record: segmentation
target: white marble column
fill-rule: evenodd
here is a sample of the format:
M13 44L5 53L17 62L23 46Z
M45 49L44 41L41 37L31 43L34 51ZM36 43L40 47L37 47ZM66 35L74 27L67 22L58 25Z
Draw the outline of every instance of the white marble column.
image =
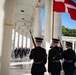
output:
M34 48L33 47L33 43L31 37L30 38L30 49Z
M23 37L23 47L26 47L26 34L25 36L26 32L24 30Z
M62 32L61 19L61 14L56 12L54 12L54 36L52 37L57 38L58 38L59 35L60 39L62 39Z
M15 49L15 45L16 37L16 25L14 25L14 34L13 45L13 51Z
M38 37L41 36L42 29L41 22L41 7L37 6L35 10L34 21L34 37Z
M63 44L63 50L66 50L66 43L64 39Z
M20 35L20 31L19 33L20 28L18 28L18 37L17 44L18 48L19 46L20 40L19 42Z
M50 44L50 24L51 26L50 22L51 18L50 20L51 16L50 18L51 8L51 0L45 0L45 9L46 7L45 12L45 24L44 37L45 48L48 50L49 50Z
M1 0L0 3L0 36L1 34L0 39L0 64L1 62L1 57L2 49L3 37L3 31L4 27L3 27L4 15L4 6L5 0ZM0 73L1 73L1 72L0 71Z
M76 51L76 40L75 42L75 53Z
M1 75L10 75L10 63L11 53L12 49L11 51L12 47L12 31L13 25L5 24L4 27L4 32L3 45L2 55L1 60Z
M72 41L72 49L75 50L74 48L76 48L74 46L74 44L75 46L74 41Z
M12 49L11 51L12 47L12 31L14 23L13 19L14 20L13 18L14 14L14 0L6 0L4 10L5 10L4 23L4 27L3 40L2 50L1 63L1 74L0 75L10 75L10 63L11 53Z
M34 18L32 18L32 28L31 26L32 36L34 33ZM30 47L32 50L33 46L33 42L31 37L31 33L30 36ZM34 36L33 35L33 37L34 37Z
M30 48L30 35L28 31L27 34L27 48Z
M24 37L23 33L23 29L22 32L22 48L23 46L23 35Z
M5 0L1 0L0 3L0 75L1 75L1 59L2 51L3 39L3 33L4 29L3 25L4 19L4 6Z
M26 48L27 46L27 31L26 33Z

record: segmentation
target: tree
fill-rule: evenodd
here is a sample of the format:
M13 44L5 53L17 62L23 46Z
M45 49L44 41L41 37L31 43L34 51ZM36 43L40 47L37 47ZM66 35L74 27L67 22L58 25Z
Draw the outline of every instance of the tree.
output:
M76 29L69 29L63 26L62 27L62 32L63 36L69 36L76 37Z

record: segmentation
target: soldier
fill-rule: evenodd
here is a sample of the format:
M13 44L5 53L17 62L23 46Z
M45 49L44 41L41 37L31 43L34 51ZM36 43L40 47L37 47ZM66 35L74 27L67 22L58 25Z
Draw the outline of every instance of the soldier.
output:
M23 56L24 50L22 45L21 47L20 50L20 57L22 60Z
M24 51L24 56L26 56L27 52L26 48L27 49L25 46Z
M53 75L60 75L61 68L61 64L60 61L62 58L63 49L60 47L58 47L59 39L57 39L53 38L52 41L52 45L50 51L49 49L48 62L48 72L52 74Z
M31 74L34 75L44 75L44 73L46 70L45 65L47 61L47 59L46 50L43 48L41 46L43 38L38 37L34 38L36 39L36 47L33 49L32 49L29 57L31 57L29 58L34 60L31 70Z
M76 51L72 50L71 46L72 48L72 43L67 41L66 44L66 46L67 50L64 50L63 55L64 60L63 67L63 68L65 75L73 75L73 72L75 68L74 64L75 60L75 52Z
M16 47L14 51L15 55L15 58L18 58L18 48Z

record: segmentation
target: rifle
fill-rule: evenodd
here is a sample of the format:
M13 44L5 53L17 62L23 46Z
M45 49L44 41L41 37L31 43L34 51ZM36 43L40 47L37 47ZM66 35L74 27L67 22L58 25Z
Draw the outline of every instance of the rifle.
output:
M29 30L31 35L32 41L35 48L36 46L32 33L31 30Z
M63 48L63 47L60 40L59 35L58 38L59 39L61 48Z
M57 53L53 58L54 60L60 52L60 48L59 51ZM58 38L59 39L61 48L63 49L63 47L60 40L59 35Z

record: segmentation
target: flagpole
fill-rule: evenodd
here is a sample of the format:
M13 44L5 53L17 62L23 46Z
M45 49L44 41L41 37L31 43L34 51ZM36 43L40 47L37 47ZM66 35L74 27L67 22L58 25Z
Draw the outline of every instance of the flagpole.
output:
M54 36L54 0L52 0L52 5L53 5L52 9L53 7L52 12L53 12L52 17L52 39Z

